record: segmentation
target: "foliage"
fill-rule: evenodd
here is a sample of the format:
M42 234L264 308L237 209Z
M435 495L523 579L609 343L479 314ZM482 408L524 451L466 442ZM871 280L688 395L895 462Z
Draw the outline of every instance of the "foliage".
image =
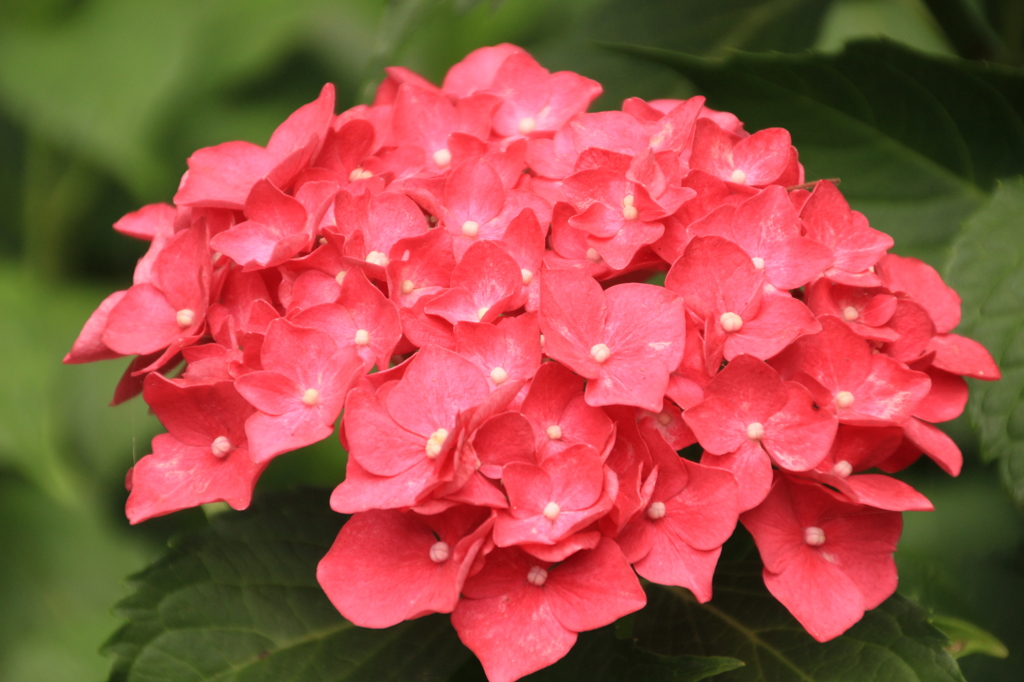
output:
M245 514L218 515L205 530L178 540L164 557L131 579L135 592L119 604L116 613L129 620L105 647L116 658L111 681L312 679L341 682L360 680L483 680L482 673L443 616L432 616L378 631L356 628L341 618L316 584L315 568L344 519L328 510L324 492L304 490L264 497ZM725 564L719 571L714 602L699 605L686 590L649 586L650 605L636 616L620 640L612 626L583 636L571 655L528 680L700 680L715 674L725 681L837 680L872 670L880 680L963 680L951 656L944 649L947 637L930 625L925 611L897 594L846 634L819 646L764 588L758 565L745 561Z
M953 246L953 252L947 268L950 282L969 303L961 327L965 334L971 334L990 349L1003 371L1003 380L991 386L975 385L969 414L980 430L983 458L999 460L1001 473L1018 503L1024 504L1024 357L1024 312L1020 306L1024 294L1024 270L1020 267L1024 253L1024 180L1015 179L1001 186L984 208L972 216Z
M853 207L869 215L873 224L893 235L899 252L938 260L965 217L978 207L997 179L1024 172L1024 77L1019 71L961 61L935 59L890 41L851 42L839 55L814 54L795 56L751 54L720 61L645 49L635 51L672 66L691 79L708 98L710 106L734 112L754 129L777 126L789 129L810 177L838 178Z
M1024 21L1014 0L571 0L415 0L333 1L11 0L0 5L0 313L0 374L0 539L12 560L0 562L0 680L99 679L110 664L94 651L116 620L105 613L124 574L140 569L170 534L203 527L140 575L119 613L128 620L107 649L115 657L114 679L176 679L160 665L178 666L190 618L221 638L216 653L179 679L259 679L300 674L297 659L324 656L340 679L385 679L381 661L396 679L408 679L445 651L452 655L423 679L482 679L442 616L383 631L363 631L344 624L316 588L311 569L342 522L316 496L284 497L248 513L220 515L208 528L202 513L183 513L130 529L121 515L123 473L147 448L157 425L138 403L107 409L121 363L60 368L58 361L110 282L126 287L140 245L112 233L108 225L143 202L170 198L191 150L233 138L264 142L276 123L330 79L347 107L372 92L383 64L400 63L435 78L474 47L506 40L522 44L550 69L573 69L607 85L599 108L617 108L624 96L683 97L701 91L713 106L736 111L751 129L781 125L791 130L810 177L839 177L854 206L898 240L896 250L941 265L965 301L961 332L983 341L1003 366L1003 382L974 385L968 409L981 443L964 421L950 427L966 457L965 481L946 481L923 463L907 479L936 502L935 515L908 515L900 561L901 593L937 611L929 620L949 637L967 679L1016 680L1024 654L1024 527L982 461L995 461L1017 502L1024 502L1020 302L1024 297L1021 265L1024 155ZM650 632L658 629L678 641L654 655L610 628L583 635L573 654L537 679L702 679L757 679L779 652L797 662L797 679L827 679L822 650L786 628L761 630L785 616L747 569L726 570L713 602L703 607L672 593L651 593L673 613L694 615L723 637L683 642L684 630L650 608L632 624L632 634L651 649ZM834 645L922 679L959 679L926 615L905 598L894 598ZM332 445L276 461L260 484L266 489L302 482L332 485L345 465ZM596 46L596 41L679 51L625 55ZM277 528L258 552L248 546L259 523ZM845 39L881 34L900 41L855 42L838 52ZM232 666L255 655L254 664L231 677ZM837 51L797 54L814 47Z

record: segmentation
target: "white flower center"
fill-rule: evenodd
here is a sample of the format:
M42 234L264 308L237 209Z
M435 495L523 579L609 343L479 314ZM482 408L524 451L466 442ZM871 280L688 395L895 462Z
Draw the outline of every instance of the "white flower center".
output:
M414 282L410 280L404 280L401 285L401 293L407 295L412 293L415 288Z
M848 306L843 309L842 313L844 320L849 321L856 321L859 317L859 312L854 306Z
M521 272L522 278L522 282L524 286L528 285L532 282L533 274L530 270L526 269L522 269Z
M224 436L219 436L211 443L211 451L213 455L219 458L223 458L228 455L233 448L233 446L228 438Z
M442 149L435 151L432 158L436 166L440 168L445 168L451 163L452 157L451 152L447 149Z
M602 258L595 248L588 248L586 255L586 259L591 262L594 263L600 262Z
M610 349L605 343L600 343L595 345L590 349L590 353L594 360L599 363L604 363L610 356Z
M843 409L850 407L855 401L853 394L848 391L840 391L835 396L835 403L838 408Z
M765 266L765 262L763 258L759 257L753 257L752 262L755 268L759 270L763 270Z
M638 216L638 211L634 205L634 195L627 195L622 199L623 211L623 216L625 220L635 220Z
M743 320L739 315L733 312L724 312L720 318L720 323L726 333L732 333L737 332L743 327Z
M666 513L666 507L664 502L652 502L647 510L647 516L652 520L657 520L665 517Z
M184 329L192 326L196 318L194 311L188 308L177 311L176 316L176 321L179 327Z
M735 169L732 173L730 177L730 181L737 184L741 184L745 183L746 179L746 174L743 170L739 169Z
M430 560L436 563L443 563L450 557L450 548L448 544L442 541L439 541L432 545L429 551Z
M313 406L317 404L319 400L319 393L317 389L311 388L305 391L303 395L301 400L305 405L309 406Z
M808 545L818 547L825 543L825 533L820 527L811 526L804 529L804 542Z
M449 434L447 430L443 428L438 428L428 439L426 445L426 453L428 457L432 459L438 456L442 449L443 445Z
M360 329L356 331L354 341L355 345L360 346L367 346L369 343L369 332L364 329Z
M750 440L761 440L765 434L764 426L759 422L752 422L747 427L747 435Z
M388 257L383 253L376 251L371 251L365 258L366 262L377 265L381 267L386 267L389 261Z
M851 475L853 471L852 465L847 460L841 460L834 465L832 470L835 475L840 477L845 478Z
M563 432L560 426L556 424L557 425L551 425L547 428L545 432L550 440L558 440L562 438Z
M479 225L476 221L468 220L463 223L461 230L462 234L467 237L472 238L477 237L479 230Z
M490 373L490 377L493 382L497 385L504 383L508 378L508 374L506 370L500 366L492 369Z
M544 508L542 513L544 517L550 521L554 521L558 516L560 512L560 507L556 502L550 501Z
M519 121L518 128L519 132L524 135L531 133L536 129L536 120L532 117L525 117Z
M548 572L544 569L538 566L534 566L530 568L527 577L527 581L531 584L539 587L544 585L548 576Z

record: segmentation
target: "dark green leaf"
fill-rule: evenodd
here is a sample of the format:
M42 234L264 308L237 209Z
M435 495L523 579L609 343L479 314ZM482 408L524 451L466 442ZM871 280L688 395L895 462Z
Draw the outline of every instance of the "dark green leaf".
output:
M577 643L566 657L554 665L525 678L529 682L563 682L567 680L576 680L590 682L697 682L743 666L743 662L733 658L684 655L674 656L663 656L643 651L631 640L624 641L616 638L614 625L595 631L581 634Z
M208 528L177 541L166 556L131 580L136 593L121 602L115 612L129 620L110 640L104 650L115 657L110 682L186 682L229 681L374 682L416 680L484 680L481 667L459 640L446 615L429 616L384 630L361 629L343 620L320 589L315 577L316 565L332 543L344 518L330 511L326 492L308 491L265 495L247 512L214 514ZM639 650L634 641L617 639L615 625L582 635L576 647L558 664L529 678L539 680L586 680L590 682L694 682L743 665L734 659L699 655L662 656Z
M600 40L621 40L626 37L637 43L696 54L716 56L738 49L753 51L770 50L797 52L812 46L817 36L822 20L834 0L720 0L716 2L682 2L675 0L611 0L598 10L591 21L591 35Z
M924 0L932 14L956 49L959 55L968 59L981 59L990 60L1007 58L1006 50L1001 40L987 21L977 4L971 0Z
M963 300L963 319L958 331L984 344L1001 367L1003 378L997 382L972 382L972 394L968 409L971 419L980 430L982 454L987 460L998 459L1003 477L1018 503L1024 505L1024 305L1024 179L1015 179L1000 187L987 205L970 219L955 244L947 268L946 279L960 294Z
M992 634L975 625L965 621L947 616L934 615L930 620L932 624L943 632L950 641L947 648L954 657L958 658L974 653L980 653L999 658L1006 658L1009 652L1004 644Z
M790 130L810 179L838 177L852 206L866 213L875 226L895 236L897 250L935 258L937 250L948 244L963 221L982 201L997 179L1024 172L1024 75L1017 71L928 56L888 41L853 42L839 55L812 54L801 56L739 54L726 61L710 60L658 50L623 48L676 68L708 96L708 106L733 111L753 130L779 125Z
M723 564L717 570L712 602L701 605L685 589L653 587L649 591L649 606L637 615L634 634L642 641L648 641L661 653L669 655L710 655L734 657L745 662L746 666L715 678L724 682L859 682L866 679L883 682L964 682L956 663L944 648L948 640L928 622L928 615L919 607L898 595L892 597L841 636L824 644L815 642L763 586L760 564Z
M136 593L119 604L116 612L130 621L109 640L105 651L115 657L111 679L118 682L167 681L233 681L372 682L447 679L469 656L444 616L427 617L384 630L360 629L343 620L317 585L315 567L333 541L344 518L330 511L326 493L306 491L265 497L245 513L216 514L208 529L180 540L165 557L132 579Z

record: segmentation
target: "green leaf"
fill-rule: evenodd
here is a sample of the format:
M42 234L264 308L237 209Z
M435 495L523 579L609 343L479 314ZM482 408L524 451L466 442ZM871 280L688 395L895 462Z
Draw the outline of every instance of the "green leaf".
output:
M120 603L115 612L129 620L110 640L104 650L115 657L111 682L174 681L237 681L272 680L368 682L445 679L471 655L461 644L444 616L427 617L382 630L359 629L341 618L317 584L315 567L334 539L345 518L330 511L327 492L305 491L264 497L245 513L217 514L207 529L177 541L167 555L131 580L136 593Z
M1024 179L1018 178L1000 186L986 206L972 217L955 243L946 270L946 281L959 292L963 301L963 319L957 331L982 343L992 354L1002 371L1002 380L995 382L973 381L968 413L980 432L982 456L987 460L999 459L1002 476L1018 504L1024 505L1024 306Z
M640 3L629 0L612 0L601 7L590 22L590 31L594 38L608 40L629 36L635 41L648 45L711 56L720 56L731 50L776 50L797 52L810 47L816 39L821 22L834 0L733 0L714 2L681 2L677 0L650 0Z
M947 616L933 615L930 620L932 624L944 633L950 641L947 649L956 659L974 653L980 653L998 658L1006 658L1009 653L1005 645L992 634L973 624L960 619Z
M829 52L840 52L846 43L856 40L886 38L928 53L955 56L956 53L933 18L916 1L892 0L837 0L826 17L820 34L814 48Z
M1024 76L1018 71L951 59L931 57L887 40L852 43L839 55L811 54L799 56L739 54L725 61L703 59L668 51L639 48L619 48L671 66L693 81L708 98L709 106L734 112L753 130L776 126L790 129L809 179L838 177L852 206L864 212L875 226L895 236L897 251L934 259L956 234L962 221L981 203L998 178L1024 173Z
M123 576L146 565L146 553L125 531L126 522L117 523L106 515L107 508L91 498L74 505L55 504L52 498L24 478L0 470L0 544L5 558L0 561L0 680L7 682L41 682L47 680L90 681L102 679L109 663L97 652L105 636L119 621L109 613L109 604L125 595Z
M176 150L170 161L165 156L168 135L177 131L182 119L211 118L221 127L237 131L239 124L215 115L225 108L223 98L237 92L250 79L280 65L289 54L315 41L343 40L347 47L334 49L350 57L366 50L367 18L374 20L382 2L333 2L311 0L91 0L52 27L0 22L0 102L15 119L56 145L109 171L142 198L168 198L184 165ZM280 110L269 111L250 127L254 113L238 114L243 128L256 127L266 135L298 105L316 96L315 89L303 100L280 103ZM337 77L354 76L359 67L346 58L347 69L336 69ZM320 36L326 25L334 30L331 37Z
M523 682L563 682L567 680L576 680L588 682L697 682L742 667L744 663L734 658L686 655L664 656L643 651L634 641L624 641L616 638L614 625L580 635L576 644L566 657L554 665L525 678Z
M1003 59L1007 57L1005 46L987 21L980 7L971 0L923 0L950 41L956 48L959 55L968 59L979 59L986 60Z
M212 514L209 527L174 542L168 554L130 580L136 592L118 604L115 613L129 620L106 644L105 652L114 657L110 682L300 681L353 682L484 680L482 668L459 640L446 615L429 616L382 630L361 629L342 619L316 582L316 566L335 538L345 518L330 511L327 492L306 490L262 495L249 511ZM577 646L558 664L529 678L535 680L694 682L743 665L733 658L698 655L662 656L639 650L633 640L618 640L614 625L581 636Z
M80 496L80 480L82 474L94 474L119 479L132 464L133 447L139 457L147 452L149 437L156 431L156 421L138 400L112 410L107 405L123 369L123 361L76 366L61 366L61 359L104 294L85 288L66 285L58 289L32 276L23 268L0 263L0 347L0 372L5 390L0 391L0 465L13 466L59 500L66 502Z
M928 615L912 602L896 594L841 636L825 643L817 643L763 586L760 563L720 564L716 574L713 600L701 605L685 589L654 586L649 590L649 607L637 614L634 633L643 641L649 641L661 653L671 655L699 654L732 657L746 662L746 666L715 678L724 682L826 682L880 680L887 682L964 682L958 666L944 647L948 640L928 622Z

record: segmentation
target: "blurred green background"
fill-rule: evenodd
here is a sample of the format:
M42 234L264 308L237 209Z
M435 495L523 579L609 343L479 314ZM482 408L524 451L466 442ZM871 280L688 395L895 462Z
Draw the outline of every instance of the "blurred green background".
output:
M172 533L206 523L200 509L130 527L123 515L125 473L160 427L139 399L113 409L106 406L126 361L68 367L59 363L91 311L110 290L126 288L145 245L112 232L113 221L145 203L170 200L191 151L234 138L262 143L290 111L315 98L324 81L337 84L341 108L369 99L387 64L404 64L438 83L449 66L475 47L506 41L520 44L551 70L571 69L602 82L606 89L596 108L617 108L624 97L684 97L696 93L692 85L670 69L600 48L597 41L657 46L703 56L724 56L733 50L798 52L811 48L837 52L851 38L884 35L929 53L1021 63L1024 5L1013 0L943 2L910 0L404 0L0 0L0 667L0 682L104 680L108 664L97 650L119 623L108 610L126 591L122 579L158 555ZM960 659L968 680L1016 680L1024 664L1024 522L991 467L979 462L975 437L963 418L948 426L966 454L962 478L951 481L927 461L916 465L905 477L935 502L934 514L908 514L900 553L901 591L943 615L966 619L997 635L1011 650L1005 661L976 655ZM334 440L277 460L259 484L264 489L301 483L335 485L344 467ZM998 27L998 50L965 41L935 18L952 5L972 7ZM941 266L943 248L918 254Z

